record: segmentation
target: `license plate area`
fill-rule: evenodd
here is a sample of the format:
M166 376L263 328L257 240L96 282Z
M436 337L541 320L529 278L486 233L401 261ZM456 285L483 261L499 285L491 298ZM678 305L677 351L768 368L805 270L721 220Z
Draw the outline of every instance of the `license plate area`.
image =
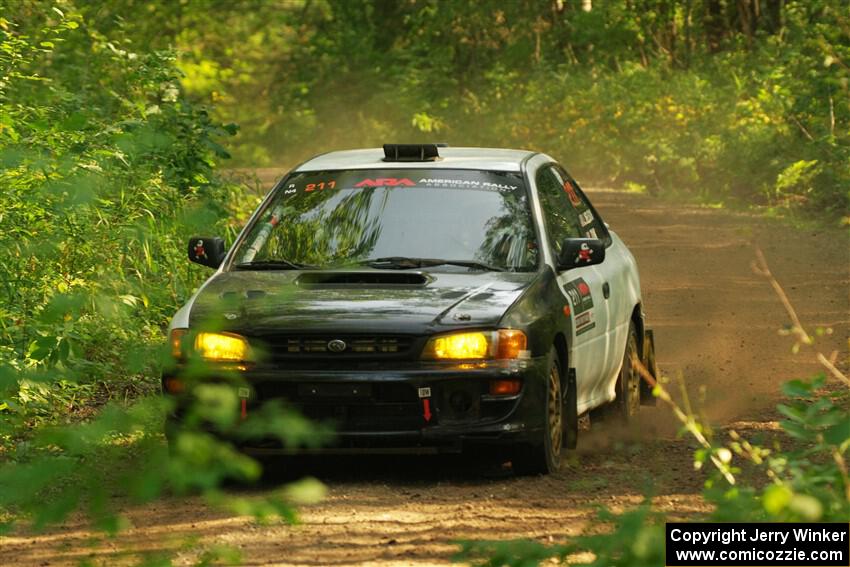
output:
M372 385L360 383L358 384L334 383L306 383L298 385L298 397L303 400L332 398L335 399L368 399L372 397Z

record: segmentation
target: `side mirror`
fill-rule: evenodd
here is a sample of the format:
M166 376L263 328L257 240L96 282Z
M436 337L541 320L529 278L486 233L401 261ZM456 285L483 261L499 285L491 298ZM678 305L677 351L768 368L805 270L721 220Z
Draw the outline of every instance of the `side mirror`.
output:
M603 242L598 239L580 238L567 238L562 242L561 251L558 260L558 266L559 272L573 268L589 266L599 264L603 262L605 258L605 247Z
M193 262L213 268L218 268L221 264L225 256L225 247L223 239L218 237L202 237L194 236L189 239L188 246L188 259Z

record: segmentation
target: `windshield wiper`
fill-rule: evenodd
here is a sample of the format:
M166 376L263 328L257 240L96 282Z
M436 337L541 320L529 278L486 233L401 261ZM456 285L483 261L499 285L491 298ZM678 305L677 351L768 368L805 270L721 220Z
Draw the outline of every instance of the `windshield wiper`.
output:
M488 271L505 271L505 268L490 265L482 262L471 260L458 260L427 258L406 257L400 256L393 256L365 260L357 262L357 264L368 265L375 268L394 269L406 269L428 267L442 265L454 265L468 267L474 269Z
M314 268L314 266L281 259L276 259L274 260L265 260L239 263L234 266L236 269L243 270L287 270L310 269Z

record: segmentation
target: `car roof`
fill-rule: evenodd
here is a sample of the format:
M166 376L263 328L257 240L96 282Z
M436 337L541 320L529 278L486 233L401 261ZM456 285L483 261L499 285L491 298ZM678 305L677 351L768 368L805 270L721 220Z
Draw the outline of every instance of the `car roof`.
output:
M462 147L438 147L440 158L434 161L384 161L384 150L380 148L362 149L330 152L313 157L296 168L296 172L360 169L469 169L477 170L521 172L522 162L537 152L509 149Z

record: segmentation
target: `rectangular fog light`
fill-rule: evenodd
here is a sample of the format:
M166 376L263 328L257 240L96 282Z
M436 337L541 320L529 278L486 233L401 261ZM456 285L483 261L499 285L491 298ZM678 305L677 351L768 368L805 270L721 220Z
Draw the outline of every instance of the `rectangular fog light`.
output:
M499 396L511 396L516 395L520 392L522 385L522 381L520 380L510 379L512 380L496 380L490 381L489 390L490 395Z

